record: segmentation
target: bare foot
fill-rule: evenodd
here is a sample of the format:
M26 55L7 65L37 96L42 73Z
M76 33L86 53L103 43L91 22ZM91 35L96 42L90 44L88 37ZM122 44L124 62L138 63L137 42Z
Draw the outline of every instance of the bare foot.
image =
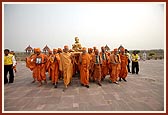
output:
M42 85L42 82L39 82L38 88L39 87L43 86Z
M63 89L63 93L67 88L67 86L66 85Z
M35 83L35 80L31 82L31 83Z
M43 80L45 81L45 84L47 84L47 80Z

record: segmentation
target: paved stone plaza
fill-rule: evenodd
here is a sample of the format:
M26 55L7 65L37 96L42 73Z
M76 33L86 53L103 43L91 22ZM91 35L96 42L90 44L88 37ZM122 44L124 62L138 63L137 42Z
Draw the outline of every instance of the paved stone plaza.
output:
M15 76L15 80L13 84L8 84L4 85L4 112L13 111L72 111L164 111L164 60L148 60L146 61L140 61L140 70L139 75L132 75L130 72L127 77L127 82L122 81L118 85L108 82L109 75L102 83L101 87L94 83L90 83L90 88L82 87L79 81L79 77L73 77L72 83L67 90L63 93L63 80L59 81L58 88L54 88L47 76L48 84L44 84L42 87L38 87L38 82L33 84L31 83L33 79L32 78L32 72L25 66L25 62L18 62L17 69L18 71Z

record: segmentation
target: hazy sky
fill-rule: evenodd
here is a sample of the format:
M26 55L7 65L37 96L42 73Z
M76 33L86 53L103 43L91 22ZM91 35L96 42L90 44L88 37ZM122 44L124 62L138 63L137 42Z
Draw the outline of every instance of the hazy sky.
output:
M44 48L45 45L48 45L50 49L61 47L62 49L64 45L69 45L70 49L74 41L75 36L79 37L80 42L82 46L89 47L97 46L99 48L107 44L111 49L118 47L122 44L125 48L130 49L164 49L164 20L165 16L164 9L165 6L162 4L155 4L151 3L147 4L141 3L101 3L63 3L59 4L4 4L4 48L8 48L15 51L24 51L27 46L37 47Z

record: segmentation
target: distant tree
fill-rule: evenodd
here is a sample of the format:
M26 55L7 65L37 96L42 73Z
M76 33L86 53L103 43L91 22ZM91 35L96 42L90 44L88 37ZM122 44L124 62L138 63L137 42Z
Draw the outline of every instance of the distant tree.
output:
M129 51L133 53L134 52L138 53L136 54L140 53L140 50L132 50L134 51Z
M136 50L137 55L139 52L140 54L140 50Z
M155 53L154 52L150 52L149 55L150 57L151 55L151 57L155 55Z
M150 52L149 55L152 59L155 54L154 52Z

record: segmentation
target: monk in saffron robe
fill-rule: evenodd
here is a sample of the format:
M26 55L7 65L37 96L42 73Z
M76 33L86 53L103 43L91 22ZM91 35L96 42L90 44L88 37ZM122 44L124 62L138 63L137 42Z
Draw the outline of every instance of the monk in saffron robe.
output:
M93 48L93 53L95 53L97 49L97 47L95 45Z
M32 71L32 75L34 80L33 79L32 83L36 83L35 82L37 79L36 73L35 75L37 69L35 68L36 64L35 65L34 61L36 57L36 52L37 48L34 48L34 52L30 57L26 57L26 67L27 67Z
M51 75L52 77L51 73L52 75L50 64L50 59L52 55L52 51L50 49L48 52L46 66L46 70L48 73L50 81L52 79Z
M119 76L119 81L121 81L121 77L126 83L126 79L125 79L127 76L128 72L127 68L128 62L128 58L126 54L125 53L125 49L123 48L120 49L121 52L120 52L121 66L121 70Z
M109 70L108 66L109 62L109 60L108 62L109 58L107 52L105 51L105 47L101 47L102 52L101 50L100 55L100 56L102 60L101 73L101 80L103 81L107 74L108 74Z
M110 59L110 63L112 71L111 72L110 79L113 83L118 84L117 80L118 78L119 72L120 68L119 70L120 58L118 54L117 55L118 49L116 49L118 48L114 49L114 53L111 54Z
M102 65L102 60L99 54L99 52L97 48L95 51L95 54L93 58L94 64L94 70L93 77L95 82L96 80L96 83L100 86L102 86L100 82L101 80L101 65L102 67L101 63Z
M80 65L78 61L79 59L80 54L77 53L72 56L73 72L73 76L74 76L79 73L80 69Z
M58 73L59 71L58 70L60 58L58 53L57 55L57 49L53 49L53 54L50 56L49 61L51 76L51 81L54 86L55 84L55 88L57 88L58 80Z
M90 55L90 59L89 72L89 78L92 82L93 81L93 77L94 65L94 61L92 60L94 56L93 49L92 48L88 48L88 54Z
M121 69L121 61L120 56L121 55L117 54L117 62L118 60L117 65L117 79L118 79Z
M38 81L39 81L39 88L42 84L42 82L44 79L45 83L47 83L46 76L45 71L46 73L46 68L47 56L46 55L41 53L40 48L37 48L36 52L36 56L34 62L36 65L35 66L36 70L35 75L36 76Z
M58 71L58 77L59 79L63 79L63 72L60 71L60 69L58 69L59 73ZM63 52L61 48L60 49L59 47L57 52L59 56L59 60L60 59L60 56L62 52ZM59 62L60 62L61 61L59 61ZM58 68L59 68L59 67L58 66Z
M90 59L91 59L89 54L86 52L86 48L84 48L86 47L82 48L82 53L79 58L80 68L80 79L81 85L86 87L89 88L89 69Z
M64 78L64 83L65 87L63 91L65 90L71 81L73 72L72 58L72 54L69 52L68 53L69 49L68 46L64 46L64 51L65 52L61 53L60 58L60 63L59 68L61 72L62 70Z
M111 75L112 70L111 66L113 65L110 63L110 58L111 54L115 53L112 51L110 52L108 52L108 59L109 57L108 64L108 72L109 70L108 74Z

